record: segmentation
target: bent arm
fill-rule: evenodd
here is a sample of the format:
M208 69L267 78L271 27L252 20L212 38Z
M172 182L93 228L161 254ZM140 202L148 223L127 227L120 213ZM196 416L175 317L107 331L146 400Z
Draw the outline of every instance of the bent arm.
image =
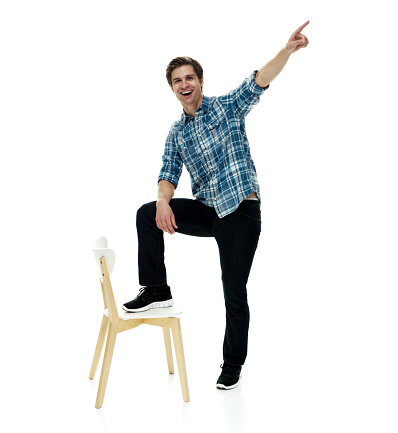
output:
M165 180L160 180L158 186L158 199L156 205L156 224L159 229L171 234L175 233L175 229L179 227L176 224L174 214L169 204L173 196L175 191L175 187L172 183Z
M175 190L175 186L170 182L165 180L160 180L158 186L158 198L157 202L161 201L165 201L168 205L174 194Z

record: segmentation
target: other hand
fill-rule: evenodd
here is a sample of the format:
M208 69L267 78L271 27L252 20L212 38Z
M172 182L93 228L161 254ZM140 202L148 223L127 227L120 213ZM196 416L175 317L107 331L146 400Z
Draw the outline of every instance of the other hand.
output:
M297 51L302 48L304 48L310 43L305 35L301 34L301 31L308 25L310 21L308 21L305 23L296 30L290 37L287 43L284 48L292 53L296 52Z
M156 223L158 228L163 231L174 235L176 229L178 228L175 221L175 217L173 212L171 208L167 202L163 200L159 200L156 205Z

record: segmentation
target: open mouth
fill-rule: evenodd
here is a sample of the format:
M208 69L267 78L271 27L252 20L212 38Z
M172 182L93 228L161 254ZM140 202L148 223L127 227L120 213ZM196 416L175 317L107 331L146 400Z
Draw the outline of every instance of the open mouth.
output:
M187 92L183 92L181 93L183 97L189 97L192 93L194 91L185 91Z

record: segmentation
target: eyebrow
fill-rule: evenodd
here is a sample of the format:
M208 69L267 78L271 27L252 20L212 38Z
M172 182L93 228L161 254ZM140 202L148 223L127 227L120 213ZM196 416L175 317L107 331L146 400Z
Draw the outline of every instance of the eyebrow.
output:
M195 77L195 74L189 74L183 77L177 77L172 80L174 83L177 79L178 80L185 77L186 78Z

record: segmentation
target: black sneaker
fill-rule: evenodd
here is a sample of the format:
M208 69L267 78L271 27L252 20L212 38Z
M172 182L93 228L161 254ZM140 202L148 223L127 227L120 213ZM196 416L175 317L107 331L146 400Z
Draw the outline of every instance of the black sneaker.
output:
M136 298L129 302L125 303L122 307L125 311L130 312L139 312L146 311L150 309L157 308L169 307L174 304L169 286L163 286L161 287L144 287L140 289L139 293Z
M220 389L227 389L225 390L236 388L239 384L241 376L241 366L229 364L225 362L220 367L222 368L222 372L218 379L216 386Z

